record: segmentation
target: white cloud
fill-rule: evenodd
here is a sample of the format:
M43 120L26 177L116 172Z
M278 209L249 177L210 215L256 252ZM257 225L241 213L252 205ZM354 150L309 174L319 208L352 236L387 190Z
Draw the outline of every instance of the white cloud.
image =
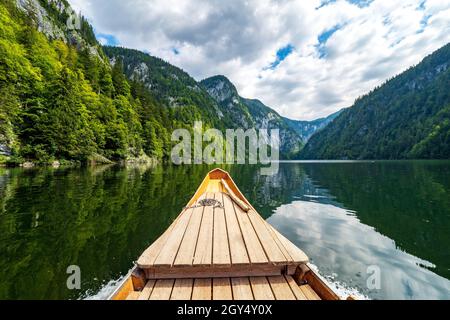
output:
M97 39L99 43L103 45L107 45L108 44L108 40L104 37L98 36Z
M74 7L88 17L99 33L114 35L121 45L150 52L186 70L198 80L217 74L224 74L234 82L243 96L259 99L285 116L300 119L312 119L327 115L344 107L350 106L357 97L369 91L389 78L418 63L422 58L450 41L450 0L407 0L397 1L375 0L368 6L357 6L345 0L338 0L321 7L321 1L257 0L236 1L210 0L68 0ZM288 44L293 45L296 50L273 70L267 68L276 58L276 51ZM336 27L340 27L319 50L319 35ZM174 47L179 51L178 55L174 53Z

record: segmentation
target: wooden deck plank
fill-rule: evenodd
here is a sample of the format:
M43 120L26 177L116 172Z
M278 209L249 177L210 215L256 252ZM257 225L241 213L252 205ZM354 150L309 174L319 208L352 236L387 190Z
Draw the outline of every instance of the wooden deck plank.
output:
M178 253L175 259L174 266L190 266L193 264L194 256L197 244L198 237L204 209L204 207L198 207L193 209L191 217L187 226L185 234L179 248Z
M165 245L169 237L172 233L174 226L177 225L180 218L186 210L184 210L173 222L165 232L148 248L144 252L139 258L137 263L140 267L145 268L152 267L155 263L155 261L158 257L162 249ZM196 203L205 197L202 194L196 202Z
M247 214L264 249L269 261L275 264L287 263L289 261L282 252L279 248L277 244L274 240L272 234L268 230L267 222L264 221L261 216L260 216L253 210L249 210Z
M276 276L274 277L268 277L269 282L276 299L277 300L296 300L296 298L293 293L289 285L284 277L285 276Z
M149 300L150 297L153 290L154 286L156 282L155 280L148 280L146 284L142 291L141 291L139 295L138 300Z
M198 240L197 240L200 245L197 245L196 250L194 255L194 259L193 264L197 266L208 266L212 264L213 238L214 215L214 211L213 207L205 207L203 213L202 219L198 236ZM206 193L204 197L211 198L211 193Z
M211 300L212 298L212 281L209 277L209 279L195 279L194 281L194 285L192 295L192 300Z
M239 206L234 203L233 204L236 214L242 233L247 250L250 261L253 264L268 263L268 260L254 229L250 221L247 213L242 210Z
M252 289L249 278L247 277L243 277L239 278L233 278L232 277L231 282L234 300L252 300L254 299Z
M150 300L168 300L170 299L174 283L174 279L170 279L168 280L157 280L152 292L150 296Z
M135 291L131 291L128 295L126 299L127 300L138 300L139 294L139 292Z
M170 300L190 300L192 295L194 280L192 279L176 279L173 288Z
M293 276L285 276L286 280L290 287L297 300L308 300L307 298L298 285L292 277Z
M173 228L165 244L161 249L160 253L156 259L154 265L157 266L165 266L169 267L173 265L174 261L183 238L188 224L193 211L193 209L189 208L183 213L181 215L175 226Z
M287 249L285 248L283 244L280 240L278 236L278 232L275 232L275 230L267 221L266 223L266 227L270 234L271 234L272 238L285 257L287 262L289 263L293 263L294 261Z
M175 220L169 227L149 248L145 250L141 256L139 258L137 263L140 267L144 268L153 266L156 259L161 251L162 248L165 244L168 238L169 237L174 226L177 222L177 220Z
M227 228L224 210L223 208L215 207L214 210L214 217L213 240L213 265L218 266L227 266L231 265L230 253ZM221 201L222 195L218 192L214 194L214 199Z
M321 299L313 289L308 285L303 285L299 287L308 300L321 300Z
M266 277L250 277L250 281L255 301L256 300L275 300L275 297L272 290L270 285Z
M210 180L208 187L206 191L210 193L214 193L219 192L221 191L220 182L220 180L215 179L211 179L213 180Z
M232 288L231 287L230 278L214 278L213 281L213 300L233 300Z
M309 260L305 253L297 247L289 240L282 235L269 224L268 223L268 227L270 227L275 235L278 237L279 241L283 244L284 248L288 251L294 262L301 263L305 263L309 262Z
M242 233L236 215L232 201L227 194L222 194L222 202L224 206L229 240L231 259L231 263L234 265L249 264L250 262Z

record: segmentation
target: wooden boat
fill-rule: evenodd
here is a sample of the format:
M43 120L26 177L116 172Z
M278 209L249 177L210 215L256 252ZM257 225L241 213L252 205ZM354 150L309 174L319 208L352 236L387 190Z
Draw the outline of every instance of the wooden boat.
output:
M242 194L228 173L220 169L215 169L208 174L192 198L169 228L140 256L135 267L111 296L110 300L302 300L339 300L338 296L329 287L308 265L308 256L265 221Z

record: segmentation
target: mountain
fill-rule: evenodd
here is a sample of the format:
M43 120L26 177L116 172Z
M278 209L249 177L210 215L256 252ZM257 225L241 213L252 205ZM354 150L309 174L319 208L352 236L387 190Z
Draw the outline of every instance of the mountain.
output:
M1 0L0 5L0 163L20 164L25 162L50 163L66 161L82 163L88 161L94 162L168 160L174 144L171 140L171 134L175 129L184 128L192 132L194 122L202 120L205 128L229 129L246 129L255 128L280 129L281 159L297 159L305 138L322 125L295 126L293 121L286 119L259 101L242 98L229 80L222 76L212 77L199 83L184 71L160 59L139 51L115 47L102 47L96 39L92 26L82 17L75 14L66 0Z
M339 112L334 113L327 117L311 121L301 121L285 118L285 120L290 127L295 130L300 137L302 137L303 141L307 142L315 133L324 128L333 121L341 114L343 110L337 111Z
M304 148L301 155L303 159L429 159L450 158L450 43L427 57L419 64L385 83L368 94L358 99L352 107L343 111L332 123L312 137Z
M218 104L222 113L229 115L236 127L244 129L256 128L257 129L280 129L280 150L284 159L291 159L296 158L303 144L302 138L290 127L285 119L272 109L268 107L258 100L246 99L240 96L236 88L225 76L220 75L201 80L201 85Z
M158 102L164 105L171 111L172 117L179 119L183 119L185 124L192 126L195 120L201 120L210 126L218 128L223 128L227 120L219 109L217 104L205 90L188 74L179 68L168 63L163 60L145 53L136 50L119 47L104 46L103 51L110 60L111 65L118 63L122 64L123 70L128 79L133 83L140 84L154 96Z
M225 76L217 76L206 79L199 83L183 70L160 59L139 51L125 48L104 46L103 50L110 60L112 65L119 61L123 66L124 71L128 79L133 82L138 83L148 90L157 98L159 102L167 106L174 113L178 113L184 109L186 114L195 115L195 119L203 121L209 127L217 128L221 130L230 129L246 129L255 128L280 129L281 155L282 159L290 159L297 156L302 146L302 140L294 130L287 125L286 121L273 110L256 100L251 100L240 97L234 85Z
M0 163L22 163L30 160L43 163L51 163L57 160L66 160L84 162L92 159L96 161L121 160L150 157L157 158L167 158L171 151L170 133L172 129L191 119L171 112L149 92L126 79L120 63L111 66L102 48L96 39L91 27L84 18L75 16L66 0L1 0L0 5Z

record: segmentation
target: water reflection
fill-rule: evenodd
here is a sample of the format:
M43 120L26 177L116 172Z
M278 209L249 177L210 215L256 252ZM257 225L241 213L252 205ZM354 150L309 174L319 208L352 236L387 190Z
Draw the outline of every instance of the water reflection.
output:
M265 213L268 220L299 246L304 249L325 275L333 275L336 280L357 288L372 298L391 299L450 299L450 252L448 248L450 241L450 164L446 162L416 162L292 163L282 165L278 176L267 178L262 187L258 183L259 176L254 182L254 190L263 190L267 197L256 195L258 210ZM373 265L381 267L381 290L368 290L366 283L368 276L367 267Z

